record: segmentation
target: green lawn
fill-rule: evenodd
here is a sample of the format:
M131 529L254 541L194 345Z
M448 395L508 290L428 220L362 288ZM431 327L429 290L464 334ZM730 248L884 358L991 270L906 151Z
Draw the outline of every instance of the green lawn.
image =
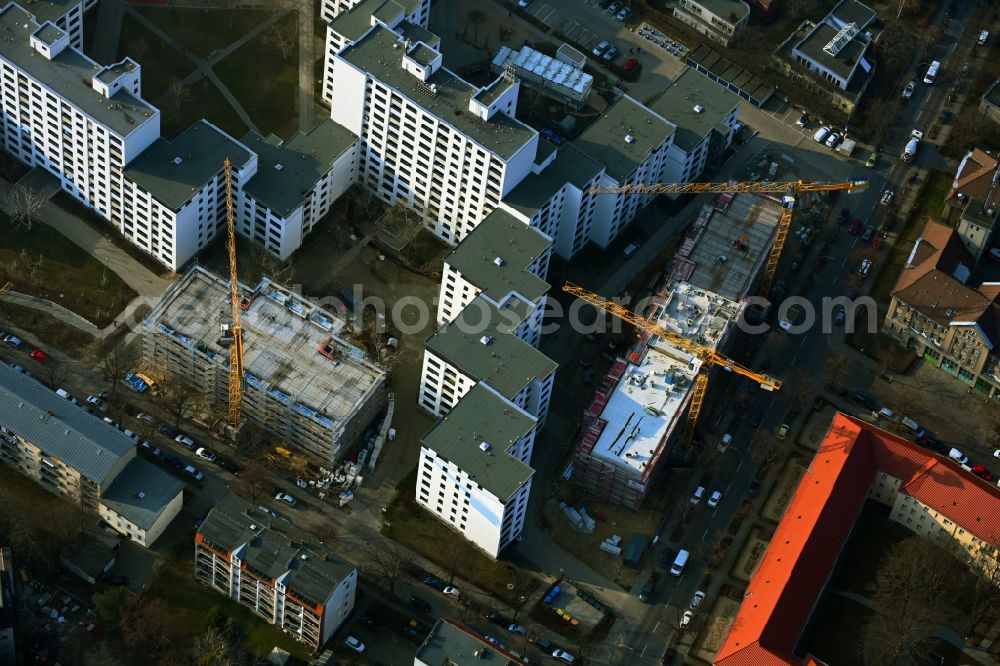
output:
M296 39L285 55L273 44L273 36L276 32L293 30L297 25L297 14L290 13L265 31L244 45L215 66L214 71L239 101L263 134L273 133L285 139L298 129L297 114L298 84L298 43Z
M136 6L136 11L152 21L162 30L184 46L188 51L201 58L205 58L215 51L226 47L248 33L271 15L272 11L248 9L212 9L165 7L160 6Z
M199 120L204 119L220 128L234 138L239 139L246 133L247 128L216 85L204 78L186 88L185 97L180 106L166 105L161 109L161 130L165 138L172 139Z
M173 610L173 615L184 631L192 637L202 634L205 628L205 615L212 606L219 606L227 617L233 617L239 624L247 636L244 645L246 651L267 654L276 646L288 651L294 658L307 662L309 658L308 650L285 634L278 628L269 624L246 608L224 597L196 580L193 573L193 558L186 556L179 561L175 560L164 566L156 580L147 592L150 598L162 598Z
M6 216L0 215L0 227L5 231L0 236L0 284L11 280L13 290L54 301L86 318L100 327L106 326L136 296L136 292L117 275L54 229L38 221L28 229L12 226Z
M132 17L127 14L123 17L118 57L130 56L140 64L142 79L142 97L151 102L167 91L170 81L175 78L182 79L196 68L194 63L187 59L181 52L167 44Z

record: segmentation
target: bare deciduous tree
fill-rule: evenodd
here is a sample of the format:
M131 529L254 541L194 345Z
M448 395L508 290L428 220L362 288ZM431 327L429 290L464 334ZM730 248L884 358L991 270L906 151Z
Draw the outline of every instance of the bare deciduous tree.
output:
M238 478L237 487L251 504L255 504L267 494L267 483L264 472L263 466L255 458L247 461L248 462Z
M265 40L268 45L275 49L280 53L283 60L287 60L295 51L298 43L298 32L296 23L292 22L279 22L267 31Z
M829 385L834 387L840 384L846 376L850 366L850 361L844 354L837 354L828 358L825 364L825 371Z
M410 559L409 554L400 546L387 540L379 544L373 544L368 549L369 561L372 566L384 579L389 585L390 593L395 594L396 584L404 572L406 564Z
M35 220L35 216L45 203L45 199L41 196L39 192L30 186L20 183L13 185L5 196L3 202L4 207L7 211L14 226L30 229Z
M176 376L171 377L164 377L160 383L160 399L163 406L173 419L173 428L179 428L182 419L192 416L194 412L193 408L198 396L196 389L188 381Z
M136 350L125 345L123 341L119 341L105 353L102 362L106 378L110 381L110 394L114 395L119 384L130 371L140 357Z
M63 362L51 355L47 355L44 367L44 373L49 385L53 388L60 388L67 376L68 370L66 366Z

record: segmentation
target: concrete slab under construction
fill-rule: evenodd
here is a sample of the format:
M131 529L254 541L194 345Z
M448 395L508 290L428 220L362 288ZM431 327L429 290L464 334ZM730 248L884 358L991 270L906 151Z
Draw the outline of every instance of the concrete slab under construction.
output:
M283 442L327 463L337 459L342 444L349 444L385 404L385 371L366 359L365 352L338 336L347 325L342 319L305 298L265 278L253 289L240 285L244 347L245 386L243 405L244 417L280 437ZM221 400L228 395L228 348L219 327L231 321L228 281L197 266L168 291L146 320L145 356L149 364L187 378L195 386Z
M672 278L682 280L736 302L743 300L753 288L772 245L781 211L780 201L769 196L750 194L722 194L702 207L675 256Z

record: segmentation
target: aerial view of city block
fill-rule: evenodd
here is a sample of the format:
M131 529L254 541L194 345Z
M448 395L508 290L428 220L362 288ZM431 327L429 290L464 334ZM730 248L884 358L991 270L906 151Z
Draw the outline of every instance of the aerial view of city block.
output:
M0 666L527 666L991 666L1000 656L1000 0L0 0L0 416Z

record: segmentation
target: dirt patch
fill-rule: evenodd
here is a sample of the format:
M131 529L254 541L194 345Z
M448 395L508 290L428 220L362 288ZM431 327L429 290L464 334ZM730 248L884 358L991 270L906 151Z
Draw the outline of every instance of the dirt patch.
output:
M701 634L701 641L693 651L694 655L709 663L721 647L739 609L741 603L725 597L721 598L713 605L706 621L705 626Z
M778 478L777 482L761 513L762 516L777 523L782 516L808 466L808 460L804 458L794 458L786 464Z
M899 374L907 372L917 358L915 351L907 349L885 334L880 332L870 332L866 330L859 330L846 336L846 342L853 347L881 364L888 371Z
M736 579L749 583L767 548L771 535L758 528L754 528L751 533L740 554L734 567L730 573Z
M120 277L54 229L42 223L34 223L30 229L11 226L6 215L0 215L0 224L5 230L0 236L0 286L7 281L12 282L12 290L52 301L78 314L99 327L107 325L137 294Z

